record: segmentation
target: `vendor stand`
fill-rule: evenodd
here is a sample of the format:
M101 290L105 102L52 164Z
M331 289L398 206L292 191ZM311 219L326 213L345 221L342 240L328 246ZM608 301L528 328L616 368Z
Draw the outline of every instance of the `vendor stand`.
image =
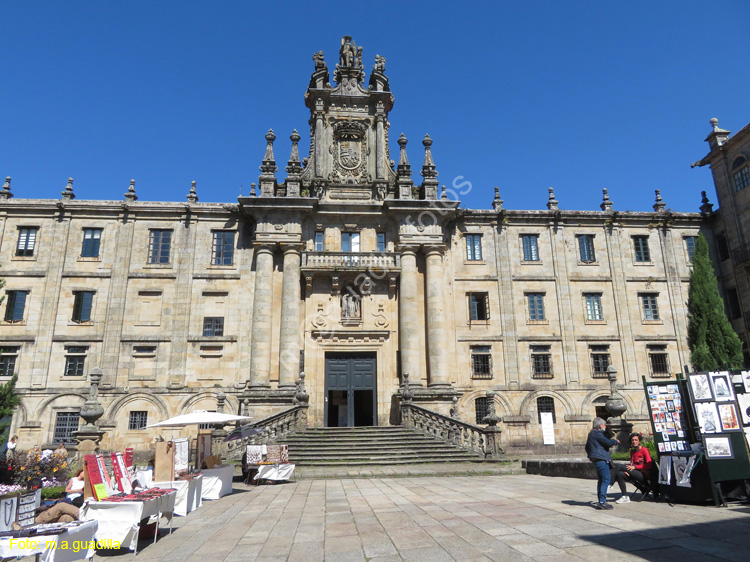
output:
M224 465L209 469L202 470L203 477L201 498L205 500L215 500L232 493L233 489L232 484L235 469L234 465Z
M98 525L96 521L86 522L56 523L29 527L21 531L14 531L10 535L0 537L0 560L14 560L21 557L35 556L37 562L70 562L93 558L95 552L92 546ZM22 532L26 536L19 536Z
M175 515L180 516L186 516L189 512L193 511L202 505L202 494L203 474L193 475L191 479L160 482L153 483L153 486L160 488L170 488L176 490L176 495L174 511Z

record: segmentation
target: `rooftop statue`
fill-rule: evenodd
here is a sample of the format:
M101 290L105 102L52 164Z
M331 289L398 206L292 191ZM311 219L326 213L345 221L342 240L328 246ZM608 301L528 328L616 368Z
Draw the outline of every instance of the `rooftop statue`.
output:
M377 54L375 56L375 64L373 67L373 71L380 72L385 72L385 68L386 58Z
M352 41L351 36L345 36L341 39L340 58L339 66L343 68L353 68L355 65L355 60L357 57L357 49L355 43ZM361 53L361 47L360 49L360 55Z
M327 65L324 59L324 54L322 50L315 53L312 58L313 58L315 66L315 70L322 70L327 69Z

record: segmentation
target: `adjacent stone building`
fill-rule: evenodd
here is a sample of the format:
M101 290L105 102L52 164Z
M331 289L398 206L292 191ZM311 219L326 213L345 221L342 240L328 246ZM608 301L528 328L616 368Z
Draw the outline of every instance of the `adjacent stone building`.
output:
M398 137L399 155L389 153L390 113L394 102L382 57L377 56L367 83L361 49L345 36L331 80L323 52L317 53L305 101L310 113L310 154L301 160L298 149L301 134L294 130L283 182L277 179L276 136L269 130L259 179L249 196L227 204L201 203L194 183L183 203L139 201L134 180L120 201L81 201L75 198L72 178L58 201L14 198L9 177L0 193L0 260L6 293L0 336L2 376L18 373L22 403L11 427L24 444L46 444L69 439L88 389L87 374L96 365L104 371L98 395L106 410L99 426L107 431L103 448L146 447L159 433L143 425L196 409L216 410L219 394L227 396L224 411L247 412L257 420L291 406L299 373L305 370L310 426L384 425L398 422L399 389L407 372L417 404L447 415L455 397L462 420L477 424L487 410L487 390L492 389L507 451L543 449L540 412L554 412L557 451L579 447L609 392L606 369L615 366L628 404L627 418L648 429L642 378L671 378L688 362L686 303L692 244L706 224L702 214L670 212L658 194L652 212L617 212L605 189L600 211L565 211L550 187L546 211L506 210L497 189L487 194L488 211L460 208L461 187L441 189L428 135L421 140L417 170L411 169L405 136Z

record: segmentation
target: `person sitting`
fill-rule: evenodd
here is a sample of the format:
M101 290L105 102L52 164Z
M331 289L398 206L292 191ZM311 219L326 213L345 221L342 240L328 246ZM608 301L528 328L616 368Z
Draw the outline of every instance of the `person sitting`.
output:
M65 502L59 502L51 506L42 506L36 509L34 521L38 524L46 524L59 522L66 523L78 520L79 514L79 508Z
M66 495L66 499L75 506L80 507L83 503L83 494L85 481L84 478L84 469L80 468L69 481L65 489Z
M649 489L649 475L654 465L648 449L641 444L641 436L638 432L630 435L631 454L630 464L625 466L617 465L613 471L612 476L612 482L617 481L622 495L614 503L627 503L631 500L626 491L626 482L629 481L645 494Z

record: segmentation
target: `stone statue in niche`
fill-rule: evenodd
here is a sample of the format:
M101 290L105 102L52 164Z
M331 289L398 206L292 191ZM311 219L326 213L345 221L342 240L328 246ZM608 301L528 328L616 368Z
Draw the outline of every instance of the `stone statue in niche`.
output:
M350 68L354 67L355 59L357 56L357 52L356 45L352 41L350 36L345 36L341 39L340 58L340 66L343 68Z
M341 315L342 319L357 319L361 318L360 297L359 295L347 288L341 297Z

